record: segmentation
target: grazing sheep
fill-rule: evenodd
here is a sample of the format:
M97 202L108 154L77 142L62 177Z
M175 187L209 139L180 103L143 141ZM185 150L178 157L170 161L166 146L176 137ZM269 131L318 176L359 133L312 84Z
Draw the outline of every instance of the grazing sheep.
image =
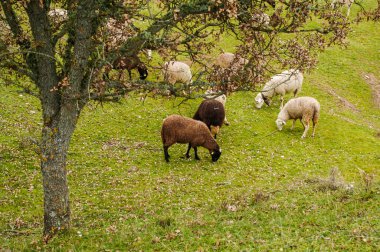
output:
M168 148L172 145L176 143L189 143L189 147L186 153L186 157L189 158L189 154L191 147L194 149L195 155L195 159L198 160L200 159L197 153L197 147L201 146L209 150L213 162L217 161L221 154L221 150L219 146L204 123L190 118L184 117L177 115L171 115L164 120L161 131L161 135L164 149L165 160L169 163L169 157Z
M181 83L188 84L192 83L192 74L189 66L186 64L182 62L176 61L168 61L170 62L165 62L164 67L164 78L166 82L173 85L178 82Z
M222 103L218 101L213 99L208 99L210 100L204 100L202 101L193 117L193 119L201 121L205 123L212 133L212 135L216 138L217 133L218 133L221 126L223 125L225 117L225 111L224 107Z
M298 70L291 69L283 72L272 77L271 80L266 83L263 89L255 98L255 104L256 108L260 109L265 102L269 106L270 106L272 98L277 95L280 95L281 102L280 109L282 109L283 105L284 95L287 93L293 92L295 97L301 90L303 81L303 74Z
M331 4L332 8L335 8L336 4L336 2L339 4L347 6L347 15L346 13L347 17L348 17L350 13L350 9L352 5L355 1L353 0L333 0Z
M244 67L248 62L248 60L240 57L236 57L235 54L227 52L225 53L223 53L218 56L215 61L215 65L216 65L224 69L232 67L231 68L236 71Z
M222 103L224 108L225 108L226 100L227 98L225 94L220 95L216 96L217 95L212 93L214 92L210 90L207 90L205 94L206 94L205 99L213 99L218 101ZM225 115L224 122L225 125L230 125L230 124L227 119Z
M128 70L128 72L130 79L132 79L131 72L132 69L137 69L140 75L140 79L142 80L146 79L148 75L148 71L147 68L144 63L142 63L137 55L133 55L131 56L122 56L115 59L112 65L112 67L106 67L105 72L105 74L109 80L109 78L108 74L112 68L116 70ZM119 76L119 81L122 75L122 71L120 71Z
M277 127L280 132L288 119L293 119L293 124L291 129L293 129L295 124L296 120L299 119L304 127L304 131L301 138L305 138L309 127L310 120L314 121L313 122L313 131L312 135L314 138L316 127L320 113L320 105L318 101L314 98L310 97L300 97L298 98L294 98L288 101L278 115L276 122Z

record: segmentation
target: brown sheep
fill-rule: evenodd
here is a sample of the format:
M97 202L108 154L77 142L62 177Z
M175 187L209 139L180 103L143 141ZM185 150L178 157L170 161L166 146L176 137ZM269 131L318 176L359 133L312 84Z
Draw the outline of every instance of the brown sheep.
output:
M217 161L221 154L221 150L207 127L204 123L190 118L184 117L177 115L171 115L164 120L161 131L161 135L164 149L165 160L169 162L168 148L172 145L176 143L189 143L189 147L186 154L186 156L188 159L191 146L194 150L195 154L195 159L198 160L200 159L197 153L197 147L201 146L209 150L213 162Z
M222 103L214 99L210 99L202 101L193 117L193 119L198 120L204 122L212 133L212 135L216 138L217 132L218 134L219 128L223 125L225 118L225 111L224 107Z
M109 79L108 73L112 70L110 69L121 70L127 70L129 75L129 78L132 79L131 72L132 69L137 69L140 75L140 79L142 80L146 79L148 75L148 71L147 68L143 62L141 62L141 61L137 55L133 55L131 56L121 56L115 59L112 65L113 66L106 67L105 72L106 77ZM120 71L119 76L119 81L122 75L122 71Z

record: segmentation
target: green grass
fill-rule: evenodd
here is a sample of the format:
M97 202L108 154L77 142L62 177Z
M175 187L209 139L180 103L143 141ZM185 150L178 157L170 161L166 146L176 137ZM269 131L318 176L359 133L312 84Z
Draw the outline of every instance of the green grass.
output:
M322 111L315 138L300 139L302 128L299 121L292 132L289 123L282 132L274 132L279 103L277 98L272 106L257 111L254 107L254 93L235 93L227 98L227 117L231 124L222 128L217 140L223 150L219 161L213 164L207 150L200 149L201 161L183 159L186 145L175 145L170 148L171 160L168 164L164 161L160 132L162 120L169 114L193 115L200 100L192 100L178 107L181 100L148 98L142 103L137 95L131 95L118 104L90 105L83 111L70 147L67 166L72 214L72 228L70 232L55 238L46 246L40 241L43 224L43 197L39 161L32 141L40 136L40 106L36 99L18 93L16 88L0 86L0 250L5 250L102 251L197 251L277 250L322 251L378 251L380 247L379 193L380 145L380 111L372 102L370 87L363 78L363 73L373 73L380 81L380 30L378 24L365 23L355 27L349 39L349 48L332 48L321 54L318 68L306 75L301 95L315 96L320 102ZM329 180L331 168L338 168L342 174L336 189ZM360 173L359 168L375 178L366 181ZM336 95L353 104L356 110L347 107Z

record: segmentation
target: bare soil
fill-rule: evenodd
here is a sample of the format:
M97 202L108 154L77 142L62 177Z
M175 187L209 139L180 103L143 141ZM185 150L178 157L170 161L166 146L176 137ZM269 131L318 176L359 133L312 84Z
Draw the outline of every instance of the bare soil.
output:
M380 80L377 79L374 74L370 73L364 73L363 76L364 80L369 84L372 90L372 94L374 103L377 108L380 108Z

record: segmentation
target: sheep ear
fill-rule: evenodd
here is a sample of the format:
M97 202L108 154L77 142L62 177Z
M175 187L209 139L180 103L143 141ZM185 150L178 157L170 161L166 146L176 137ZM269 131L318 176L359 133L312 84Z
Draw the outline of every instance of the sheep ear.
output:
M219 148L219 152L222 152L222 150L223 149Z

